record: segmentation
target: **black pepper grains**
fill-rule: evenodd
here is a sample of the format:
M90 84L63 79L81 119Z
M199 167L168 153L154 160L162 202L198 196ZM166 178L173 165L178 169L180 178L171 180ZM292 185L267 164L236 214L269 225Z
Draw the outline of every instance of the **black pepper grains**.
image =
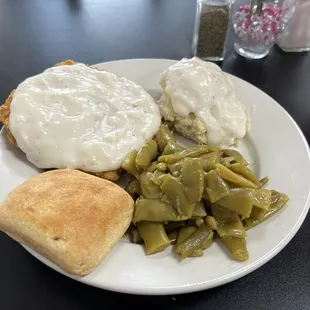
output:
M209 1L198 0L196 23L194 38L194 42L193 47L195 56L203 59L210 60L223 60L224 56L226 40L229 25L230 15L230 5L228 1L227 4L217 5L212 2L212 4L208 4Z

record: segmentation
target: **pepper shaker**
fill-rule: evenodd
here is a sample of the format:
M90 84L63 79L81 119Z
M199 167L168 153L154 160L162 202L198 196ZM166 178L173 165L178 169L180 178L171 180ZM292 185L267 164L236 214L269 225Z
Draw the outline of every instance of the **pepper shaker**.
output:
M230 0L197 0L197 7L195 27L193 43L193 51L194 55L204 60L219 61L224 59L225 49L230 17Z

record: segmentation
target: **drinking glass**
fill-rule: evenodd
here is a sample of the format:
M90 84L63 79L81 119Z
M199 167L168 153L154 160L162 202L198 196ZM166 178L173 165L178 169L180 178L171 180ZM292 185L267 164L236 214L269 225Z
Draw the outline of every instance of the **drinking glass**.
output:
M236 52L245 57L255 59L259 59L268 55L270 49L275 43L287 25L294 12L296 4L296 0L269 0L263 1L263 4L261 14L255 5L251 10L251 0L233 0L232 5L232 13L231 17L235 39L235 48Z

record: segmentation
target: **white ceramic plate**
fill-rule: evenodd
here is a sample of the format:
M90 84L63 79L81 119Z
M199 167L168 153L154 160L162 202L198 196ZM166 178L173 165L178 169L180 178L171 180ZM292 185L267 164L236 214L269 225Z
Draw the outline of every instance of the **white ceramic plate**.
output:
M221 285L239 278L253 271L263 265L283 249L296 233L304 220L309 207L310 169L309 150L306 140L297 125L284 109L266 94L241 79L231 76L240 100L252 110L252 128L250 134L242 141L240 148L252 165L259 178L268 175L271 179L268 187L287 193L290 197L289 203L283 210L272 218L248 232L247 242L250 258L246 263L235 262L219 244L215 243L205 253L203 257L197 258L191 258L181 261L173 255L171 247L163 252L152 256L146 256L142 246L131 244L125 240L118 243L105 261L89 275L83 278L71 277L86 284L114 291L137 294L176 294L197 291ZM159 97L160 93L158 79L160 72L176 62L171 60L163 60L144 59L140 60L128 60L105 63L96 66L128 78L140 84L155 97ZM26 161L24 154L15 147L8 144L4 130L0 135L0 202L7 193L21 183L40 172ZM45 264L62 273L59 268L33 251L27 248L29 252Z

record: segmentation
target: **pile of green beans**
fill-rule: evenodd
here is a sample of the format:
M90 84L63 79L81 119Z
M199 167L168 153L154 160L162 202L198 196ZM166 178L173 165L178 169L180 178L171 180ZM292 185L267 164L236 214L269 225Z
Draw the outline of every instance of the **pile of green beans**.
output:
M240 153L234 150L218 148L202 145L186 148L177 143L167 124L162 124L154 139L147 141L139 151L133 150L123 163L122 168L132 177L125 190L135 199L135 211L129 231L132 242L137 243L144 243L147 255L159 252L174 243L175 252L183 258L202 256L205 250L212 245L214 237L218 236L231 254L233 258L239 261L244 261L248 259L248 251L246 245L246 231L267 219L283 208L288 200L288 196L274 190L262 189L268 182L267 176L260 181L249 168L247 162Z

